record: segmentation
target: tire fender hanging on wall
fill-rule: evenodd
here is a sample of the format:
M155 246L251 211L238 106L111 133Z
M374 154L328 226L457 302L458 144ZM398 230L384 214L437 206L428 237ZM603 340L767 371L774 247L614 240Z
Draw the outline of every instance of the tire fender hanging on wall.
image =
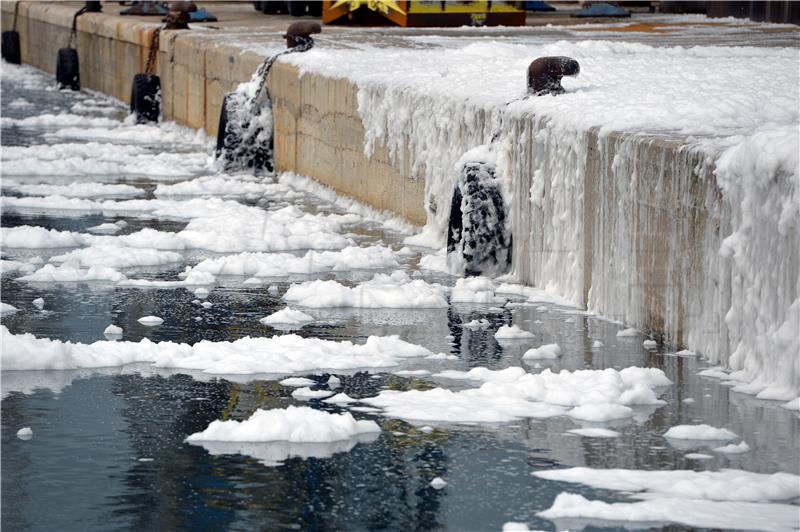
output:
M79 91L81 87L80 80L79 58L77 50L72 46L77 36L77 21L78 17L87 12L99 12L99 2L87 2L86 5L77 11L73 17L72 25L67 46L59 49L57 54L56 75L56 79L59 90L67 89Z
M155 74L156 64L159 47L161 28L156 28L153 32L150 44L148 58L144 73L137 74L133 77L130 102L130 111L135 117L137 123L159 122L161 107L161 88L159 76Z
M20 36L16 30L19 6L19 0L15 5L12 30L2 32L2 49L1 47L2 58L6 61L13 64L21 64L21 59Z
M492 276L506 273L510 270L511 260L512 238L509 226L506 205L502 195L501 182L497 177L494 162L475 161L462 164L460 175L453 191L448 227L447 243L448 263L453 270L458 270L469 276L487 275Z

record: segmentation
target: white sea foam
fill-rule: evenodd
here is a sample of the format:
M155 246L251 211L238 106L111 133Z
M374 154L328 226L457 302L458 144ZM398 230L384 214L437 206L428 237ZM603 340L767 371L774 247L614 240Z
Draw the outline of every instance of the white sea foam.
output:
M728 440L737 439L738 435L727 429L721 428L717 428L704 424L699 425L683 425L671 427L664 435L665 438L669 438L685 440Z
M534 348L530 349L523 354L523 359L557 359L561 354L562 350L558 344L552 343L554 344L547 344Z
M163 342L154 343L146 339L136 342L117 342L99 341L92 344L73 343L34 337L30 334L13 335L4 326L0 326L3 348L0 358L3 370L30 370L96 368L120 366L137 362L150 362L161 368L178 368L214 374L247 375L260 373L275 374L288 374L326 369L341 370L388 367L395 366L405 359L426 357L434 354L425 348L402 341L396 336L371 336L362 344L329 341L288 334L266 338L244 338L231 342L216 342L202 341L192 345Z
M581 495L564 492L558 495L551 508L536 514L541 517L554 520L571 518L579 520L582 527L592 523L601 527L622 522L632 523L637 528L649 528L648 523L655 525L662 523L677 523L688 527L717 529L742 530L786 531L795 530L797 526L797 507L793 505L738 502L721 502L683 498L674 498L662 497L644 501L629 503L608 503L601 501L587 499Z
M281 277L293 274L306 274L357 269L374 269L393 268L399 265L391 249L383 246L375 246L363 247L349 246L337 251L308 251L303 257L285 253L244 253L204 260L192 268L196 270L220 275L231 275L265 277Z
M528 331L523 330L517 325L502 325L495 334L495 338L499 340L527 340L532 339L536 336Z
M633 367L618 371L612 369L551 372L548 368L538 374L526 373L521 367L495 371L484 368L474 368L466 373L447 371L436 375L442 377L484 381L479 388L456 391L440 388L422 391L412 390L402 392L387 390L374 397L361 401L384 409L387 415L413 421L472 422L505 422L526 417L550 417L564 415L590 421L602 421L632 417L635 411L629 405L652 405L663 404L656 395L655 388L671 384L662 371L657 369Z
M290 406L284 409L257 410L246 420L214 421L203 431L187 436L186 441L193 443L208 441L237 442L253 442L284 441L299 443L320 443L346 440L356 435L371 432L380 432L378 425L372 420L355 420L350 413L334 414L306 407Z
M333 280L326 281L318 280L292 285L283 296L285 300L301 306L314 308L337 307L378 308L447 308L444 288L437 284L430 284L420 279L412 280L405 272L397 271L390 275L376 274L371 280L351 288Z
M259 320L262 324L269 325L283 325L300 326L314 321L313 317L301 311L287 307Z
M766 474L730 469L719 471L694 471L688 470L652 471L625 469L595 469L583 467L532 472L535 477L556 481L578 483L598 489L606 489L640 493L644 495L654 494L678 498L720 501L760 502L790 500L800 496L800 476L787 473Z

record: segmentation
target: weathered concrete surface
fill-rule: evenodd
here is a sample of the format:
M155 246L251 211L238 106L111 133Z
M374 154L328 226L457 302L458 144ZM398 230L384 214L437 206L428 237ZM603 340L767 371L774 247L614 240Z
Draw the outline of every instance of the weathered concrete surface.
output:
M412 223L423 226L427 217L424 208L424 178L420 176L404 176L398 169L403 166L393 163L385 146L377 146L370 158L364 156L364 130L357 108L357 87L345 79L332 79L313 74L299 76L296 67L284 64L275 64L270 75L270 90L275 118L275 158L278 167L292 170L300 174L310 176L375 207L396 212Z
M363 156L363 131L356 107L356 89L351 83L310 75L299 78L296 68L278 64L269 78L269 88L273 97L276 121L276 162L279 169L291 170L318 180L345 194L378 208L393 211L418 226L425 223L423 204L424 181L411 176L403 176L390 161L385 149L378 149L371 159ZM265 58L218 41L212 31L164 31L160 34L157 73L161 78L163 115L167 119L216 135L223 95L248 79ZM154 31L160 24L107 13L87 13L78 18L76 46L80 58L82 86L108 94L124 102L129 102L132 77L145 69ZM17 28L21 37L23 62L54 74L57 49L67 45L73 16L83 3L44 3L20 2ZM3 3L2 29L10 29L13 17L13 3ZM282 19L277 23L284 28L287 21ZM213 6L215 11L224 6Z

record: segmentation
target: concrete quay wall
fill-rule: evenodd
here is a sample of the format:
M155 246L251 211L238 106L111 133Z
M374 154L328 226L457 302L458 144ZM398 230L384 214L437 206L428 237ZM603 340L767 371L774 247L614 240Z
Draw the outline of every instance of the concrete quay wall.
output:
M377 208L391 211L418 225L426 223L422 201L425 183L402 175L396 166L390 163L387 151L378 149L371 159L363 156L363 128L356 109L356 89L350 82L314 76L299 77L297 70L288 65L275 65L269 80L270 92L273 97L276 123L276 164L279 169L294 171L313 178ZM164 118L195 128L202 128L211 136L217 133L220 107L224 94L248 79L264 60L262 56L220 42L211 30L170 31L162 30L156 71L162 82L162 110ZM101 13L85 13L78 18L75 46L79 54L82 87L99 91L129 103L132 77L145 69L153 34L159 24ZM54 74L58 49L67 46L73 15L83 3L20 2L17 25L20 34L22 62ZM12 29L14 3L2 2L2 30Z
M570 213L581 230L567 248L548 239L548 228L561 213L548 196L538 206L528 201L533 171L515 174L516 203L512 214L515 230L515 269L522 281L540 287L550 283L541 272L574 269L583 303L601 313L653 332L665 332L665 341L685 343L685 322L695 310L691 301L703 276L725 277L723 273L706 269L702 259L718 241L708 235L719 234L720 214L708 209L712 195L708 169L700 171L702 155L684 151L681 145L650 139L645 142L612 135L604 140L590 133L584 143L588 148L578 166L584 168ZM357 107L357 88L351 81L310 74L301 77L294 66L276 63L268 80L275 118L276 167L303 174L377 208L389 210L418 225L426 223L424 177L404 174L402 169L411 167L407 152L403 161L392 160L385 146L376 146L370 158L364 155L364 129ZM219 111L224 93L248 79L264 58L220 42L211 31L161 31L157 70L161 78L164 118L216 135ZM80 16L77 24L82 86L128 102L132 77L145 69L152 35L158 25L100 13ZM53 73L58 49L67 45L73 15L82 3L20 3L17 27L21 37L23 62ZM517 169L531 167L539 157L531 125L520 121L512 126L529 144L513 156ZM625 164L637 174L636 190L626 190L611 167L619 154L630 158ZM14 4L2 2L2 30L11 28ZM677 181L671 179L675 171L683 176Z

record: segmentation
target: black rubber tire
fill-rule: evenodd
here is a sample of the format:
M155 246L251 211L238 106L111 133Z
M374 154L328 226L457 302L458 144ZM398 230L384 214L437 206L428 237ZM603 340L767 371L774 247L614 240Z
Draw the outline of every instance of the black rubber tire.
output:
M286 2L282 1L268 0L262 2L262 9L261 9L264 14L278 14L287 12Z
M322 2L318 0L316 1L308 1L308 15L314 17L321 17L322 13Z
M56 70L56 78L59 90L69 89L77 91L80 90L80 82L79 57L76 49L72 48L62 48L58 50Z
M289 15L296 17L300 17L305 15L308 2L302 1L290 1L286 3Z
M464 267L464 274L468 276L489 275L496 275L509 272L511 261L512 240L508 225L505 203L501 194L499 181L495 176L494 165L477 162L464 164L459 182L454 188L451 206L447 239L447 254L457 254Z
M2 33L2 58L9 63L16 64L21 64L21 58L20 37L18 31L6 31Z
M156 75L140 73L135 75L133 79L132 86L130 104L130 112L135 115L137 123L151 123L158 122L160 117L160 105L161 101L160 86L160 78Z
M263 11L263 7L264 2L262 1L253 1L253 5L255 10L261 12Z
M244 141L235 130L228 130L228 110L231 94L227 93L223 99L220 114L215 152L217 157L221 159L223 169L227 171L234 171L246 168L271 172L274 168L272 156L274 147L274 135L270 135L269 145L265 146L259 144L249 148L243 145Z

